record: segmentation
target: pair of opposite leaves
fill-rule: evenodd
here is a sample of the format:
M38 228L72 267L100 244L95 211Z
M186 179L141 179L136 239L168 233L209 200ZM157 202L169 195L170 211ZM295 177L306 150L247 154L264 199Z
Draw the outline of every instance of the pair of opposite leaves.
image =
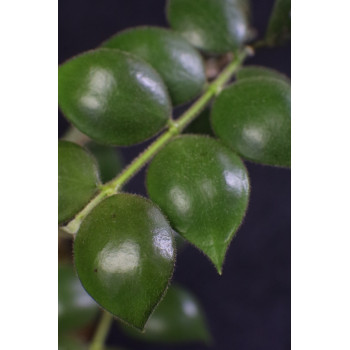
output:
M85 54L72 60L61 67L59 76L60 106L65 115L82 131L99 142L128 144L138 142L153 135L167 123L170 110L165 90L155 83L156 73L147 66L148 76L140 65L147 65L138 61L133 57L120 51L103 49ZM267 77L235 84L221 93L217 99L213 113L212 123L214 131L222 140L245 158L266 164L288 166L290 139L287 134L290 127L290 88L288 83L282 81L270 80ZM163 84L159 78L158 83Z
M176 285L170 287L165 297L152 315L148 322L144 333L138 332L129 327L124 326L123 329L128 335L146 341L165 343L182 343L195 341L210 342L210 334L207 328L204 314L201 307L195 297L189 292L182 287ZM68 337L72 331L79 330L90 324L95 320L98 313L98 306L86 293L75 273L72 265L65 263L58 265L58 319L59 341L59 349L66 350L73 348L86 348ZM162 327L158 327L161 323Z
M128 194L117 194L101 202L84 220L76 236L74 247L75 263L79 278L87 291L105 309L129 323L141 329L166 290L173 272L175 253L172 228L165 217L153 203L141 197ZM227 248L243 217L247 206L249 193L249 184L247 172L240 158L219 142L209 137L188 135L176 138L163 149L153 160L147 173L147 186L150 198L159 205L169 219L172 226L189 241L204 252L212 261L220 273ZM60 141L59 146L59 170L64 169L67 174L72 170L79 173L79 178L73 177L78 182L72 183L71 177L59 176L59 186L60 198L67 196L67 206L76 201L72 196L77 195L76 200L80 201L85 190L87 197L96 190L96 170L93 159L81 148L75 144Z
M211 124L209 120L209 108L204 111L193 124L189 126L188 132L212 135L212 125L216 134L230 147L246 159L270 165L290 166L290 82L285 76L271 69L250 66L239 70L237 74L237 82L223 91L214 104ZM59 157L61 165L59 169L59 225L72 218L78 211L82 209L96 192L99 182L96 165L86 153L77 146L66 143L60 142L59 149ZM103 181L110 180L120 167L120 161L113 150L105 146L90 144L88 148L97 158Z
M85 53L63 64L59 70L59 105L64 115L82 132L98 142L119 145L129 145L141 142L153 136L165 127L171 115L171 100L174 105L182 104L198 96L206 83L205 70L201 55L190 43L206 52L223 53L237 49L245 39L248 28L247 14L245 0L203 0L196 2L177 0L170 0L168 6L168 16L170 24L178 33L168 30L152 27L143 27L124 31L104 43L103 48ZM186 25L191 17L191 29Z
M206 52L220 54L235 50L249 37L249 0L201 0L190 2L186 0L169 0L167 8L167 14L170 24L179 34L158 28L139 28L123 32L104 43L105 47L122 50L140 57L146 61L159 73L161 77L142 61L122 54L92 51L68 62L61 67L59 77L59 100L62 111L77 128L96 140L105 143L125 145L141 142L159 132L166 124L171 112L170 101L162 80L166 83L174 106L192 99L199 94L205 83L205 77L203 63L199 54L189 43ZM270 20L265 40L271 44L282 41L290 31L290 0L277 0ZM134 95L133 101L130 100L130 92Z

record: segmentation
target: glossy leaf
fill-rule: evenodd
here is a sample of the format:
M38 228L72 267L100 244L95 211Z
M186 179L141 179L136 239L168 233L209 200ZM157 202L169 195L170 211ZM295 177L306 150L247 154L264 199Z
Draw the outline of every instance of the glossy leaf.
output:
M157 203L167 216L175 230L207 255L220 273L228 246L235 233L242 221L247 207L249 192L249 182L247 172L240 158L219 142L211 138L203 136L186 135L175 139L159 152L150 165L148 171L146 181L147 188L150 198Z
M290 40L291 34L291 0L275 0L274 8L270 17L265 39L268 44L272 46L277 45L282 45L285 41Z
M142 197L128 194L119 194L106 199L93 209L83 222L76 236L74 247L75 265L80 279L87 292L105 309L120 319L137 328L142 329L151 313L162 297L167 287L173 271L175 257L172 230L164 216L154 204Z
M196 298L190 293L181 287L172 285L164 298L158 306L148 321L146 325L143 333L136 331L129 327L124 326L123 329L128 335L143 341L159 343L171 343L169 344L200 342L208 343L211 338L205 320L203 312Z
M219 95L214 103L212 111L212 124L215 134L226 144L246 159L260 163L270 165L290 167L291 145L291 126L290 85L284 81L271 78L261 78L248 79L240 81L227 88Z
M241 0L198 0L194 1L182 0L168 0L167 13L168 20L172 28L179 32L192 44L196 47L207 52L216 53L225 53L235 50L241 46L248 36L248 32L247 5Z
M198 117L185 129L184 133L197 134L207 135L214 136L213 132L211 127L210 118L211 107L207 107L204 111L202 111Z
M99 182L98 175L98 171L94 160L88 152L78 145L67 141L59 141L58 144L58 223L61 224L75 216L89 201L93 196L97 190L97 186Z
M189 43L178 34L172 31L155 27L140 27L124 31L105 42L102 46L113 49L118 49L132 53L142 58L150 64L160 74L168 88L170 96L174 105L181 104L199 95L202 90L206 80L204 66L201 56Z
M237 81L244 80L242 79L257 78L262 77L279 79L284 81L290 84L290 79L285 75L273 69L268 68L259 66L245 66L237 71L236 78Z
M100 49L84 53L68 61L59 67L58 87L59 97L59 105L64 115L81 131L93 139L104 144L129 145L141 142L155 135L165 126L171 113L171 105L166 88L160 76L151 66L141 59L130 54L117 50Z
M98 311L98 307L94 300L86 293L75 273L72 266L67 264L61 264L58 268L58 324L59 332L82 328L94 320Z
M112 147L98 144L94 142L89 142L86 146L87 148L92 154L95 158L98 164L99 171L100 177L102 182L105 183L109 181L113 178L122 170L123 166L123 162L122 157L119 151Z

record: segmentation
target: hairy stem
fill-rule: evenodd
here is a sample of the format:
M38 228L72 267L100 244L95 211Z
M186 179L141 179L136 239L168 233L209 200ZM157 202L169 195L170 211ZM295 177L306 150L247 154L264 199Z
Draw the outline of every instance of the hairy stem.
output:
M103 190L101 185L101 191L86 205L84 209L77 214L73 220L69 222L66 226L62 227L63 230L68 233L75 234L78 230L82 221L90 212L93 208L105 198L108 196L107 191Z
M104 198L115 194L141 169L173 138L184 130L188 124L190 124L217 94L224 88L225 84L229 81L248 55L252 53L249 47L243 50L236 55L233 61L229 63L226 67L211 84L209 84L204 94L184 113L176 120L169 123L168 130L162 134L142 153L135 159L115 178L100 187L100 191L88 204L68 225L63 228L67 233L75 234L78 230L82 221L97 204L101 202Z
M102 350L104 349L104 345L113 317L110 313L109 313L105 311L102 314L102 316L90 346L88 350Z

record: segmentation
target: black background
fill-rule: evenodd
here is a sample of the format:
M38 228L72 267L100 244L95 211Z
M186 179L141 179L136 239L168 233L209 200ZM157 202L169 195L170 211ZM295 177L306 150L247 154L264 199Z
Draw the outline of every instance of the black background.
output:
M174 280L186 287L195 294L203 306L214 341L212 349L225 350L279 350L290 349L290 209L290 170L247 163L251 181L252 190L248 212L244 222L230 246L224 267L222 276L218 275L213 266L205 256L189 245L178 255ZM59 5L59 35L58 39L59 63L79 53L96 47L107 38L119 31L132 26L145 25L167 26L164 10L166 1L160 0L60 0ZM262 49L246 64L258 64L274 68L290 76L290 45L275 49ZM122 345L131 350L154 349L184 349L201 350L209 347L198 344L179 347L173 346L158 346L142 344L124 337L115 323L109 335L108 344ZM273 4L273 0L252 0L253 24L260 35L264 32ZM127 191L145 195L144 182L144 172L140 172L127 186ZM144 144L122 149L126 164L145 148ZM69 125L59 114L59 137Z

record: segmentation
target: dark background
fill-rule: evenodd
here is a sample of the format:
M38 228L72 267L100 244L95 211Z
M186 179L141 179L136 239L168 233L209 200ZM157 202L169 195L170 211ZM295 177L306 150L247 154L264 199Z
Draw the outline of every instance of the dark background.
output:
M207 258L193 247L188 246L178 255L174 280L186 287L196 295L205 310L209 326L214 339L214 344L210 349L227 350L279 350L290 349L290 222L290 170L263 166L247 163L250 176L252 189L249 207L244 223L233 240L229 249L223 271L223 275L219 276ZM96 47L108 37L126 28L139 25L167 26L164 10L165 0L60 0L59 5L59 35L58 39L59 63L79 53ZM274 68L290 76L290 45L275 49L262 49L246 64L258 64ZM158 346L142 344L129 339L120 332L118 326L114 324L109 335L108 344L122 345L131 350L156 349L208 349L207 346L193 344L181 347L175 346ZM253 24L260 35L264 32L274 0L252 0ZM127 186L127 191L145 195L144 183L144 172L140 172ZM126 165L145 148L144 144L122 149ZM59 137L67 129L68 123L59 114Z

